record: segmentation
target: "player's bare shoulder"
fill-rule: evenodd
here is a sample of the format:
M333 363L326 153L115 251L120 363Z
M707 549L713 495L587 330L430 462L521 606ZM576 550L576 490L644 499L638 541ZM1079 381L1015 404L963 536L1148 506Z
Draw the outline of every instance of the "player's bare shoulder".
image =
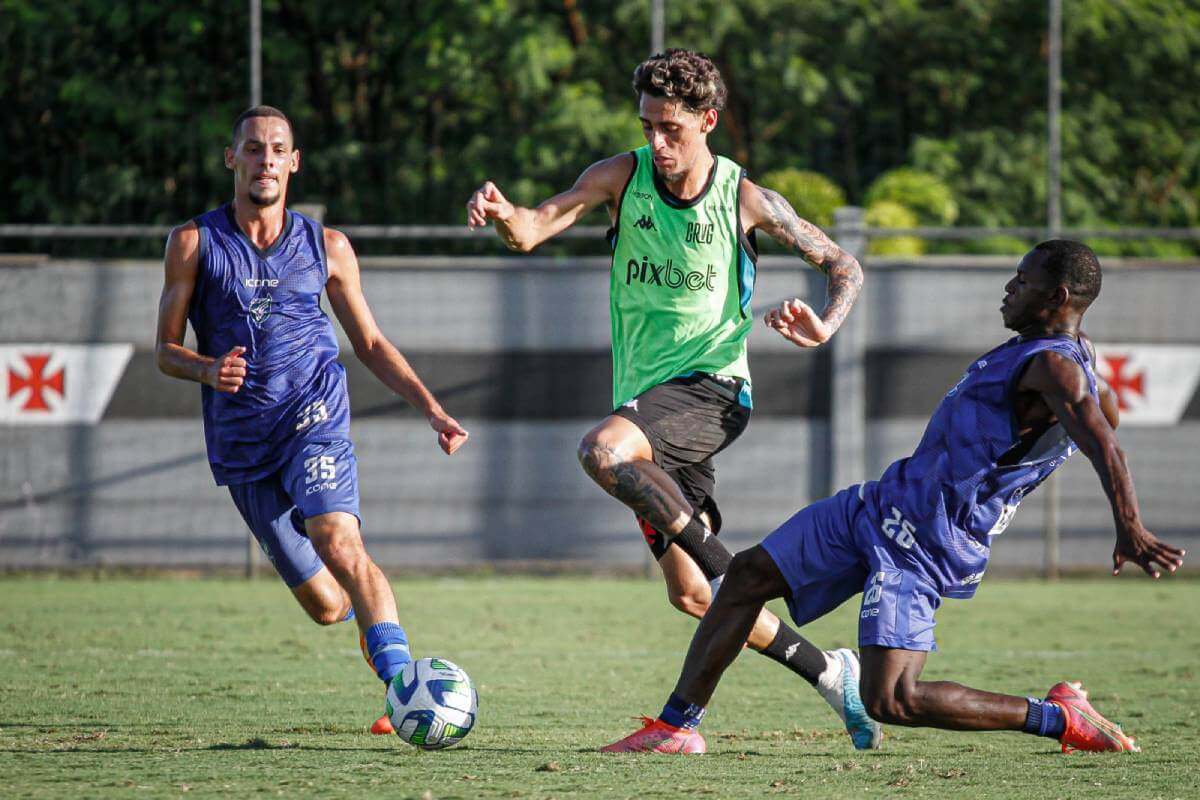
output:
M329 227L323 227L323 236L329 279L336 279L342 276L347 269L353 269L357 271L357 261L353 247L348 237L342 231Z
M585 188L602 191L609 202L616 203L624 190L636 166L636 158L631 152L623 152L595 162L582 172L576 183L576 188Z
M200 233L197 225L193 219L171 229L167 239L165 256L168 268L173 265L194 267L198 258L200 242Z

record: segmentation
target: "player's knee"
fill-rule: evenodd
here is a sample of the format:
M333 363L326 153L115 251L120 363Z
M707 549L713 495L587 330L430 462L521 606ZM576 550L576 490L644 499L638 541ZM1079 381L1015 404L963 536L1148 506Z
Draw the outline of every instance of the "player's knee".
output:
M711 594L706 591L694 590L690 588L670 589L668 593L669 601L673 607L682 612L697 619L702 618L709 608L711 601Z
M323 626L330 626L341 622L345 619L348 609L324 606L317 608L310 608L306 609L311 619L317 624Z
M757 547L736 553L730 563L721 587L721 593L729 593L738 600L753 602L764 602L774 596L772 589L774 575L778 572L770 558L762 548Z
M615 450L594 434L589 434L580 441L577 453L579 461L585 472L596 481L602 483L610 479L613 469L623 461Z
M369 560L358 532L342 525L334 524L327 528L310 529L309 533L315 548L323 563L336 573L352 571Z
M909 687L902 683L887 685L866 680L865 675L859 690L869 717L881 723L895 725L912 725L919 717L919 709L917 708L915 692Z

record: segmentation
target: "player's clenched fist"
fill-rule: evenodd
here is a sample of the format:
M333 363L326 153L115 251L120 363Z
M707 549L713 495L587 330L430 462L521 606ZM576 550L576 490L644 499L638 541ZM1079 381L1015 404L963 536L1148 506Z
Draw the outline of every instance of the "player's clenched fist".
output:
M444 415L430 417L429 421L431 426L438 434L438 444L447 455L451 455L467 441L469 434L454 418Z
M489 181L483 184L472 196L467 205L467 223L470 228L485 227L489 219L507 220L513 213L513 204L507 200L493 182Z
M769 311L764 318L765 323L785 338L802 348L816 347L829 340L833 332L829 325L810 307L797 298L782 302L779 307Z
M242 346L235 346L228 353L214 360L208 368L205 382L219 392L236 393L243 384L247 373L247 363L241 356L247 349Z

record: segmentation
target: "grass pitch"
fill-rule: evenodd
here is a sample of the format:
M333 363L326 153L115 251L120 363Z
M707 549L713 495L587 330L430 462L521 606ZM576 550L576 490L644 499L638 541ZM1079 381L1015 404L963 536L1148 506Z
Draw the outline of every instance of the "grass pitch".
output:
M603 756L594 749L633 730L635 713L655 714L672 686L695 623L669 608L660 582L566 577L397 580L394 585L416 655L444 655L467 669L480 691L480 718L474 733L453 750L427 753L365 731L382 707L383 690L362 662L351 626L320 628L308 622L282 585L272 580L107 580L10 578L0 582L0 796L245 796L260 794L419 798L726 797L1195 797L1199 760L1200 582L1119 579L1059 583L985 581L975 600L946 603L938 617L940 652L929 659L926 678L958 680L995 691L1040 695L1057 679L1082 678L1100 711L1123 723L1145 749L1141 755L1058 755L1055 742L1017 734L957 734L932 730L889 728L882 752L858 753L813 689L779 666L749 651L729 670L704 725L711 753L704 757ZM856 601L805 630L822 647L854 644Z

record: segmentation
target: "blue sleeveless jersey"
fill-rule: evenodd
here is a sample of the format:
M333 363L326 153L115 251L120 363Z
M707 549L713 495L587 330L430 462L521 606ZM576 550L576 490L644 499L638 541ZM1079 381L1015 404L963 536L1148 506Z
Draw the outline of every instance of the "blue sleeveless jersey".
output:
M208 456L217 485L247 483L270 475L307 442L349 439L349 407L344 368L337 362L338 344L332 325L319 304L328 276L322 224L288 209L283 232L267 251L259 251L238 227L230 203L194 219L200 231L199 270L188 317L198 337L198 353L216 358L237 346L246 346L247 377L237 393L221 393L202 385L202 403Z
M1097 383L1087 351L1073 337L1057 336L1028 339L1016 337L977 359L938 405L914 454L890 465L879 481L865 483L859 490L876 530L906 554L911 566L927 575L942 596L963 598L973 595L986 568L992 539L1006 529L1023 497L1032 491L1078 449L1058 422L1033 441L1020 442L1013 402L1016 386L1032 356L1049 349L1071 359L1084 369L1092 395L1097 396Z

